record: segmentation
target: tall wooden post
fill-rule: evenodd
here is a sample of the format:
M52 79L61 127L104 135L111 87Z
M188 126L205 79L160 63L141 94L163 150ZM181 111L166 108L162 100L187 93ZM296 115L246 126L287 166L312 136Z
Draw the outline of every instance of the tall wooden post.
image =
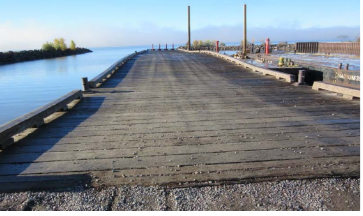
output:
M190 24L190 6L188 6L188 50L190 50L191 46L191 39Z
M244 36L243 47L243 51L244 55L246 53L247 45L247 20L246 7L247 7L245 3L244 6Z

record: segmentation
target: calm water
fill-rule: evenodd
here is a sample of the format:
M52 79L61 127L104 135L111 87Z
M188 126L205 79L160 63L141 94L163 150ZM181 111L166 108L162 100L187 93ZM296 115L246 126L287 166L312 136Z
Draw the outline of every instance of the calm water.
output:
M85 54L44 60L39 60L0 66L0 125L12 120L38 108L48 103L73 90L82 88L81 77L88 77L89 80L99 74L106 69L112 64L123 57L136 51L140 51L151 47L141 46L136 47L99 48L90 49L94 52Z

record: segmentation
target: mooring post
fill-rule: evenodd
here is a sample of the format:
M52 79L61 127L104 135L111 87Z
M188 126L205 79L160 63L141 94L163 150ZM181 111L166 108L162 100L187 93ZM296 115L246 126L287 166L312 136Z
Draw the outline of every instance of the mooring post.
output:
M345 70L349 70L349 64L346 64Z
M89 87L88 78L87 77L83 77L82 79L83 91L86 91L84 92L89 91Z
M190 50L191 46L191 39L190 24L190 6L188 6L188 50Z
M269 52L270 40L268 37L265 42L265 53L268 54L269 54Z
M246 9L247 11L246 7L247 7L245 3L244 6L244 35L243 48L243 52L244 56L246 54L247 44L247 18Z
M298 79L298 85L304 85L305 81L305 70L299 70Z
M159 45L159 50L158 48L159 52L161 50L160 46L160 42Z
M219 53L219 41L216 41L216 52Z
M339 63L338 69L342 69L342 63Z

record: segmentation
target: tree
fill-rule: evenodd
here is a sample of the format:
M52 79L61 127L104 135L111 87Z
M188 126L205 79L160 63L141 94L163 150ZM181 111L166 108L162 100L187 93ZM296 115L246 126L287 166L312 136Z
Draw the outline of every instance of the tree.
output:
M70 46L71 51L72 50L76 50L76 45L74 41L72 40L71 39Z
M223 41L222 43L221 41L220 46L226 46L226 45Z
M60 43L59 39L55 38L57 39L54 39L53 47L57 50L61 49L60 48Z
M212 46L215 46L216 44L216 40L212 40L211 43Z
M198 47L198 40L194 40L193 43L193 47L196 48Z
M66 51L67 50L67 46L64 39L63 38L59 38L60 46L60 50L62 51Z
M205 40L204 45L206 46L210 46L211 45L211 41L209 40Z
M199 40L198 43L199 48L200 47L204 45L202 40Z
M42 50L47 51L54 51L55 50L54 45L53 43L48 42L42 45Z

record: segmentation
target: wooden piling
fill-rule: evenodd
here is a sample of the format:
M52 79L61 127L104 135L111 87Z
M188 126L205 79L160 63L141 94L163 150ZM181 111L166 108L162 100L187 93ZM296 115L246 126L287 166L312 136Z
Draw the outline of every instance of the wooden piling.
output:
M83 91L89 91L89 87L88 78L87 77L83 77L82 79Z
M246 12L247 8L245 7L247 7L245 3L244 5L244 34L243 49L243 53L246 53L247 45L247 17Z
M188 50L190 50L191 44L191 38L190 23L190 6L188 6Z

